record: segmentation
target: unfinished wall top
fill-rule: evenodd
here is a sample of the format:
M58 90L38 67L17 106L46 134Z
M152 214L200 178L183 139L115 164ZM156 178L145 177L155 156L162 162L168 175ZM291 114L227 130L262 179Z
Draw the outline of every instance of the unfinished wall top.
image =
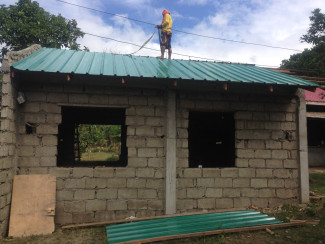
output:
M7 53L4 57L1 68L2 72L6 73L10 72L10 66L24 58L28 56L42 48L41 45L38 44L34 44L34 45L19 51L12 51Z

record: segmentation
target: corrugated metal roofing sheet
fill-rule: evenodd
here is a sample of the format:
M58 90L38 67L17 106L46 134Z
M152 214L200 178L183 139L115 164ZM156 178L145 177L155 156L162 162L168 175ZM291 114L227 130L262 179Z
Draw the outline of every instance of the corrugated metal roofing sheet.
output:
M283 222L267 215L253 210L244 210L242 211L238 211L215 213L192 215L157 219L107 226L106 228L109 244L153 238L167 236L207 231L254 226L276 224Z
M301 86L317 86L316 84L299 78L270 70L252 65L213 62L182 60L173 60L126 55L68 50L45 48L38 51L13 65L14 69L25 71L69 73L125 77L164 78L189 80L208 81L238 82L251 83L274 84Z
M317 88L316 89L314 92L305 90L305 96L306 101L315 102L325 102L325 91L323 89Z

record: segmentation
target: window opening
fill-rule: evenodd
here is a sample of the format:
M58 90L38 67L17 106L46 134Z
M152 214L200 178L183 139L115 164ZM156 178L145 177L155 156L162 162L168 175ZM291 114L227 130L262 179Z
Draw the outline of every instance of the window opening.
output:
M125 109L105 108L64 107L62 109L62 122L59 127L58 158L58 166L125 166L127 162L126 133L125 118Z
M308 146L319 147L324 147L325 145L325 119L311 118L307 118L307 134Z
M202 167L235 167L235 131L234 114L229 112L205 112L189 111L189 126L188 131L189 136L188 140L189 144L189 167L193 168Z
M36 134L36 129L39 124L28 122L25 123L25 128L26 134Z

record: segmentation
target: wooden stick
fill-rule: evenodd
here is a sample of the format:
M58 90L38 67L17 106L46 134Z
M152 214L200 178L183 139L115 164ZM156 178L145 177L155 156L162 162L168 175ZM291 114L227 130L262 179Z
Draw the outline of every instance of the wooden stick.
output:
M306 225L318 225L320 221L321 220L294 220L291 222L300 222L298 221L302 222L301 221L305 222Z
M152 238L148 239L138 240L123 242L121 243L128 244L136 244L152 242L162 241L174 239L188 238L204 236L220 234L227 233L242 232L249 231L262 230L268 228L282 228L289 227L298 226L306 224L306 221L294 221L289 223L285 223L266 225L257 226L245 227L228 229L220 230L207 231L192 233L176 235Z
M87 228L85 227L96 227L110 225L123 223L136 222L145 220L149 220L162 218L166 218L184 216L193 215L204 214L213 213L226 212L237 211L248 210L244 208L234 208L232 209L223 209L210 211L206 211L187 213L168 215L158 216L146 217L130 219L126 219L110 221L97 222L91 223L75 224L62 226L62 229Z

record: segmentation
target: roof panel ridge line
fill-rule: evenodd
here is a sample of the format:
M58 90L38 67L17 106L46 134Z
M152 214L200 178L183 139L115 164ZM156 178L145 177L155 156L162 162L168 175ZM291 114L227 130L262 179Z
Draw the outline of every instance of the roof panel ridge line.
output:
M83 59L87 52L85 51L81 53L83 53L83 54L81 58L78 60L80 60L76 67L74 71L77 71L79 67L82 62Z
M48 51L47 50L46 48L42 48L40 49L34 53L33 53L30 55L20 60L12 65L12 67L16 68L15 67L15 66L22 65L24 65L26 62L27 61L30 59L34 58L41 55L46 55L43 53Z
M173 79L178 79L181 78L176 75L177 74L174 70L173 72L173 66L170 60L167 60L167 61L166 65L164 61L159 58L158 62L159 60L159 62L164 64L164 65L168 71L169 72L175 76L176 78ZM167 77L170 78L169 74L168 73Z
M201 71L198 67L198 62L191 62L191 64L192 68L196 70L198 72L202 74L204 74L209 77L210 77L211 80L219 80L217 79L210 74L208 74L208 72L210 73L207 68L205 71ZM209 80L207 79L201 77L202 79Z
M137 66L135 61L136 57L131 55L129 56L125 55L125 58L127 58L131 59L134 66L135 66L135 70L137 71L138 75L138 77L141 77L141 74ZM124 58L122 58L124 63L125 63Z
M268 71L264 68L258 67L259 71L260 72L256 72L256 70L257 66L253 67L250 67L248 68L252 70L255 69L253 72L254 74L257 73L261 75L265 75L268 79L271 79L271 82L266 82L269 84L286 85L292 85L292 81L286 81L289 79L282 79L282 76L280 80L279 81L278 75L277 77L274 73L266 72ZM276 82L272 82L272 80L276 80Z
M271 84L275 84L274 82L270 81L268 77L261 77L261 74L257 72L256 73L256 68L254 71L254 67L256 66L244 65L237 65L239 66L235 68L239 70L244 74L241 74L238 76L242 77L246 77L250 79L251 79L250 83Z
M148 64L149 62L152 66L153 65L150 58L149 59L148 57L147 62L142 62L142 65L146 67L146 71L151 74L150 75L149 78L150 76L154 78L157 77L152 70L152 69Z
M273 79L282 79L278 82L281 82L281 84L290 85L301 85L300 83L311 85L312 84L307 84L309 83L302 79L296 79L296 77L291 77L290 75L282 74L282 73L270 70L261 67L257 67L261 73L262 73Z
M44 55L44 56L39 59L42 62L38 64L37 63L36 67L39 66L41 66L43 62L48 56L52 55L52 53L56 53L59 49L52 48L48 48L49 52L45 54ZM43 67L43 69L39 71L44 71L46 69L55 62L57 57L59 56L59 51L57 55L53 54L54 55L55 55L52 61L45 67ZM31 68L35 63L30 66Z
M204 72L203 72L196 68L194 64L196 62L191 62L193 63L192 65L190 61L187 61L191 67L193 69L204 75L209 77L213 80L215 79L208 74ZM190 72L194 74L202 80L209 80L207 79L203 76L198 74L199 73L192 71L194 70L190 70ZM183 63L185 62L181 62L177 60L175 61L185 68L188 69L187 66L186 67Z
M239 82L239 80L234 76L233 72L226 69L225 68L224 66L231 66L227 63L211 63L209 62L208 61L207 66L212 66L212 70L213 69L218 66L218 72L222 74L221 75L225 77L225 81Z
M174 63L176 64L173 66L177 66L179 67L178 71L184 75L184 77L185 75L187 79L193 79L197 80L197 78L192 77L188 75L186 71L190 72L191 73L195 75L193 76L196 76L202 79L199 75L195 74L193 71L181 64L182 63L177 60L176 59ZM181 70L183 69L187 70L185 71Z
M71 54L62 65L59 69L58 71L60 72L66 65L71 59L73 56L77 51L75 50L64 50L69 52L67 53L71 53ZM72 71L71 73L73 73Z
M100 69L100 74L103 75L104 73L104 66L106 53L104 51L102 54L101 66Z
M314 86L314 83L303 79L298 77L292 76L288 74L286 74L279 72L267 69L261 67L257 67L262 70L264 71L262 72L269 74L273 76L278 76L283 77L284 80L288 80L294 83L295 84L302 82L306 85L310 86Z
M244 73L244 75L240 72L238 72L238 69L240 69L240 65L235 65L231 64L227 66L228 70L227 73L231 73L229 74L234 75L234 78L236 81L248 83L254 83L251 81L245 80L246 76ZM222 66L221 69L223 68Z
M235 65L231 64L227 67L228 69L228 71L227 72L234 76L236 80L237 81L247 83L260 83L257 81L247 79L249 75L250 76L252 76L248 74L246 69L244 65L240 65L236 64Z
M130 72L129 67L127 67L125 60L125 58L131 58L124 55L121 55L121 59L123 63L124 68L126 72L127 76L130 76Z
M223 73L225 72L218 73L216 70L218 69L219 63L214 63L208 62L206 66L206 68L201 62L197 62L196 65L201 67L207 70L214 75L218 77L220 77L216 80L222 81L229 81L229 77L228 80L227 79L227 78ZM211 64L216 67L210 67L209 63L210 64ZM218 79L221 77L223 79ZM213 79L216 79L214 76Z
M89 74L91 70L93 62L94 62L95 54L95 52L91 52L92 57L91 60L90 64L88 68L88 70L86 74Z
M112 58L113 73L113 75L117 76L116 75L116 74L117 70L116 72L115 59L116 59L114 54L111 54Z
M97 52L99 53L94 52L94 56L89 69L89 74L94 74L98 75L102 74L100 72L102 60L104 53L102 52ZM96 68L97 69L99 73L96 72Z
M157 69L162 77L164 77L165 76L163 72L163 71L152 61L156 59L153 58L149 58L148 60L150 61L151 65ZM150 69L152 73L153 74L154 74L154 70L153 72L151 68ZM152 76L156 77L155 76L158 78L160 78L156 76L156 74Z
M161 76L166 78L167 77L165 73L160 69L159 65L156 65L153 61L154 59L154 61L158 61L159 64L159 60L156 60L158 58L153 58L152 60L151 58L149 59L152 65L152 66L156 67L156 68L159 72L161 75ZM165 67L167 68L166 65Z

